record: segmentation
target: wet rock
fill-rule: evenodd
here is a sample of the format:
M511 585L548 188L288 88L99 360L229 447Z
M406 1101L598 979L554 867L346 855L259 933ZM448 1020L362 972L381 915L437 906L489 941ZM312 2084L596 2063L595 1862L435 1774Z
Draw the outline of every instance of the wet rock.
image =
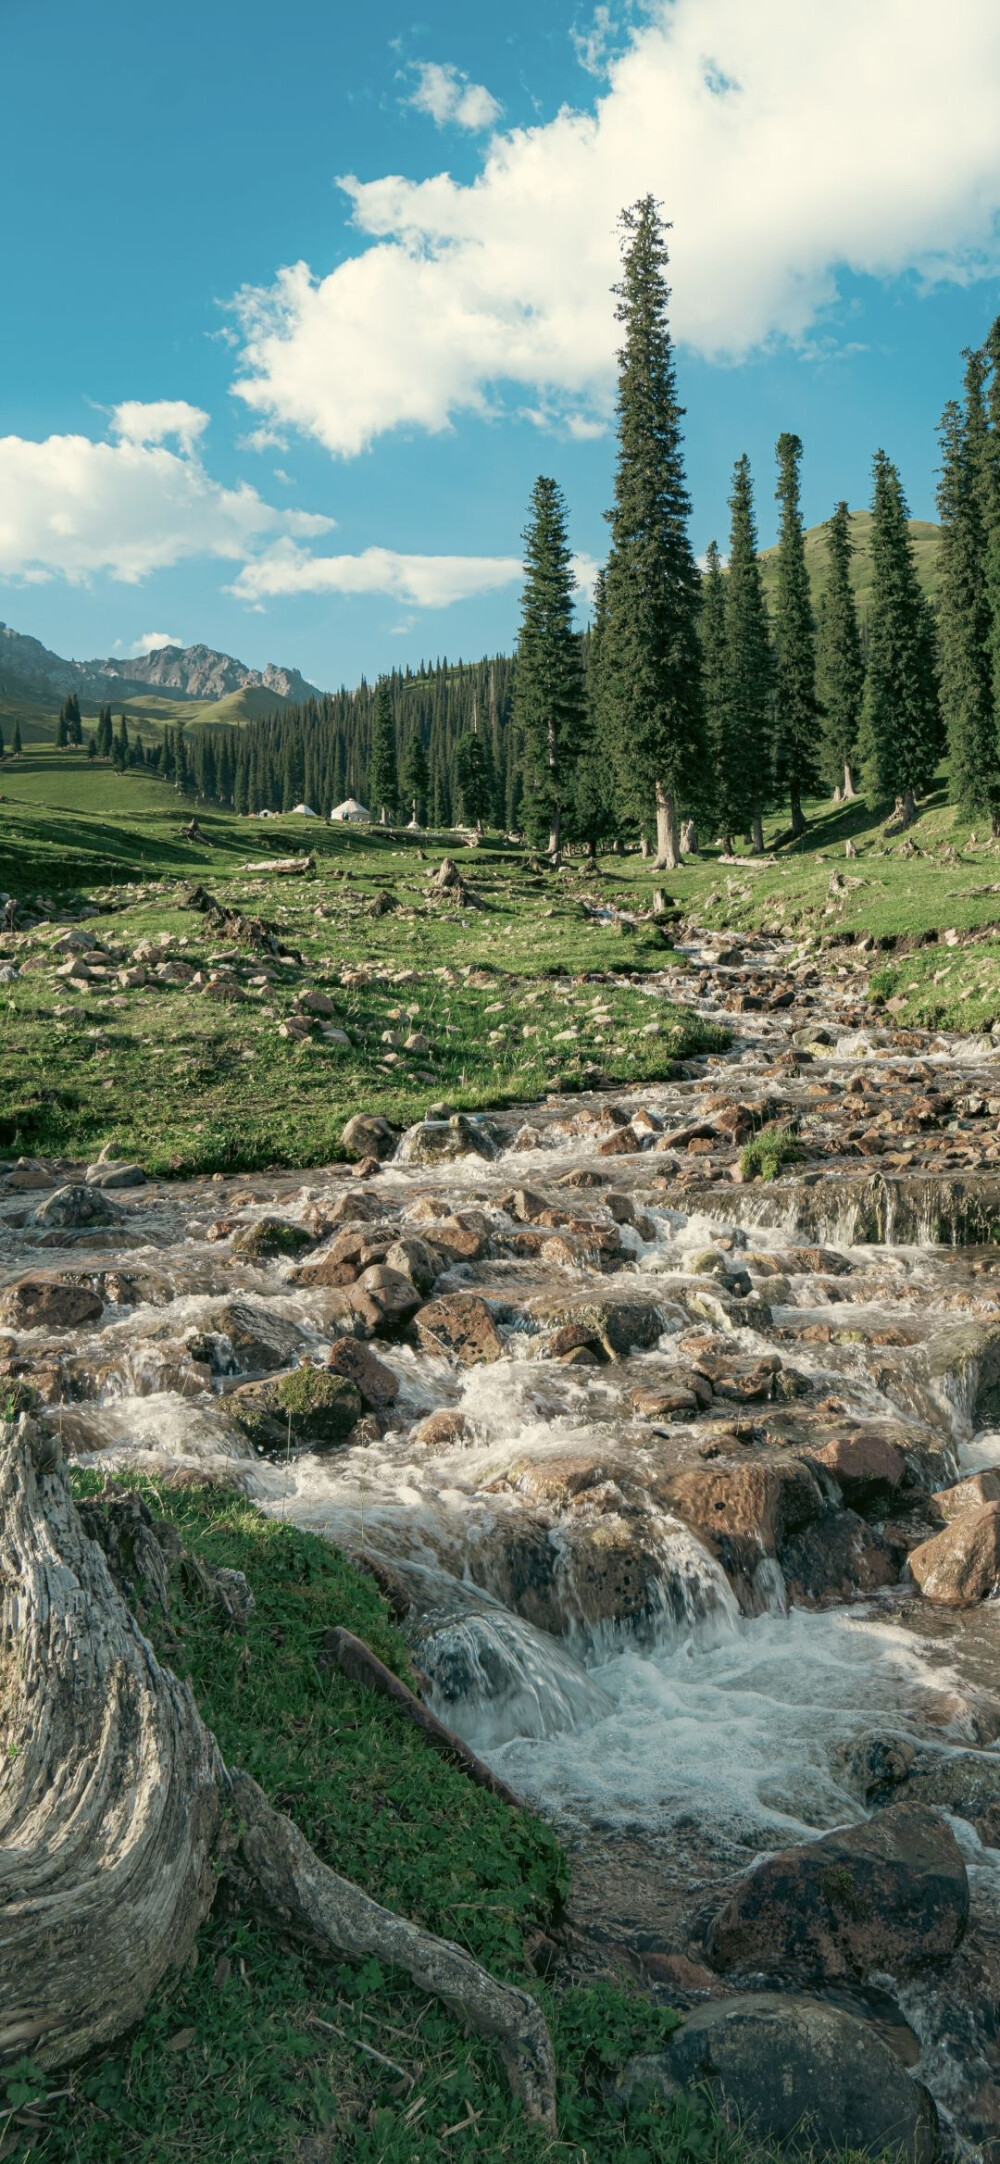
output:
M806 1997L762 1992L720 1999L691 2011L664 2052L630 2060L621 2083L625 2097L653 2089L671 2099L685 2090L707 2089L716 2107L738 2127L763 2142L786 2143L828 2159L850 2151L871 2155L892 2152L912 2164L932 2164L940 2149L936 2108L926 2088L911 2078L872 2025L832 2005Z
M408 1277L421 1295L429 1294L446 1266L445 1258L436 1247L416 1236L407 1235L393 1242L388 1248L384 1258L386 1266Z
M368 1344L353 1338L342 1338L333 1346L328 1359L329 1368L346 1377L357 1388L366 1410L381 1411L395 1403L399 1390L398 1379L391 1369L373 1353Z
M210 1311L202 1328L188 1340L194 1359L208 1362L218 1373L240 1370L251 1373L266 1373L289 1365L303 1344L303 1333L296 1324L265 1307L246 1301L231 1300Z
M658 1493L663 1503L713 1544L727 1568L726 1556L738 1560L738 1567L746 1568L749 1553L776 1555L791 1535L824 1513L824 1499L816 1482L803 1464L773 1463L763 1459L699 1467L676 1475L663 1484Z
M905 1782L914 1767L916 1756L915 1748L907 1739L896 1736L870 1735L860 1738L848 1739L834 1750L831 1757L831 1769L839 1781L865 1805L870 1799Z
M497 1208L521 1223L530 1224L547 1213L548 1207L545 1197L529 1189L519 1188L500 1196L497 1201Z
M303 1225L287 1220L274 1217L266 1217L242 1229L233 1239L232 1252L250 1261L261 1261L282 1258L293 1258L315 1244L313 1236Z
M104 1305L98 1294L84 1284L54 1273L42 1272L24 1278L0 1291L0 1320L16 1330L75 1328L100 1318Z
M979 1508L986 1504L1000 1502L1000 1471L989 1469L971 1475L947 1488L936 1491L931 1497L931 1502L939 1515L950 1521L968 1510Z
M909 1570L925 1599L939 1606L970 1607L1000 1591L1000 1502L992 1502L962 1511L942 1532L910 1551Z
M783 1542L779 1557L789 1600L793 1605L817 1608L866 1597L898 1582L900 1570L900 1552L897 1545L850 1509L829 1513Z
M450 1294L430 1302L420 1308L415 1318L414 1327L418 1343L423 1352L456 1360L462 1367L498 1360L503 1355L503 1343L483 1299L468 1294Z
M609 1357L604 1345L595 1330L582 1323L572 1323L561 1326L546 1340L541 1348L541 1356L555 1360L580 1364L604 1364Z
M632 1350L647 1350L656 1345L663 1331L663 1317L660 1305L650 1299L574 1296L549 1293L533 1299L529 1312L541 1323L555 1329L570 1325L582 1325L594 1338L610 1360L624 1359Z
M470 1435L469 1423L465 1415L455 1409L439 1409L431 1414L412 1429L409 1440L430 1449L447 1448L465 1441Z
M474 1154L490 1161L497 1155L496 1146L484 1124L460 1113L441 1120L425 1120L406 1131L399 1145L397 1156L401 1163L431 1165Z
M249 1441L269 1455L281 1454L288 1446L320 1450L343 1444L362 1412L361 1396L353 1381L335 1372L302 1366L278 1376L240 1386L230 1397L229 1407Z
M410 1277L383 1264L376 1264L365 1269L344 1297L357 1326L353 1333L358 1335L392 1337L408 1323L420 1304L420 1295Z
M969 1916L969 1883L961 1852L946 1819L924 1805L904 1800L860 1824L766 1858L742 1880L710 1929L712 1965L723 1971L749 1971L833 1980L851 1977L862 1980L878 1970L900 1977L946 1963L962 1939Z
M354 1283L364 1270L376 1263L385 1261L392 1238L367 1225L346 1229L337 1236L323 1254L300 1266L293 1274L292 1283L306 1287L317 1286L344 1286Z
M357 1114L346 1123L341 1136L342 1147L350 1157L361 1159L371 1156L383 1162L393 1155L398 1141L397 1131L382 1116Z
M434 1221L433 1235L434 1245L439 1248L449 1263L476 1261L488 1250L488 1231L486 1220L478 1213L451 1213Z
M848 1503L862 1510L886 1502L904 1485L907 1475L906 1461L901 1451L890 1441L873 1432L840 1435L828 1443L810 1451L810 1462L821 1467L832 1476Z
M699 1402L693 1391L674 1385L664 1384L659 1386L637 1386L630 1392L629 1401L632 1409L641 1417L652 1420L684 1420L693 1418L699 1410Z
M141 1187L147 1183L146 1173L137 1163L123 1161L109 1161L88 1166L85 1176L87 1185L103 1190L110 1190Z
M121 1213L100 1191L78 1184L69 1184L57 1189L32 1211L32 1222L40 1227L66 1229L74 1229L118 1223Z
M1000 1419L1000 1321L970 1321L936 1333L925 1347L924 1362L928 1379L960 1414L964 1415L973 1430L994 1424Z

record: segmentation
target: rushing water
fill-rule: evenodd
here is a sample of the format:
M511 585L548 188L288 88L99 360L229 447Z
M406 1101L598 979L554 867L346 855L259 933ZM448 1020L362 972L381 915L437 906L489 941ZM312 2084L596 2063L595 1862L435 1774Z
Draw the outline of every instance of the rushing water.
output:
M1000 1728L999 1607L955 1617L925 1608L904 1584L838 1606L790 1604L780 1563L762 1549L740 1599L720 1559L670 1507L669 1480L704 1463L697 1438L718 1433L725 1460L824 1438L824 1425L854 1419L911 1445L932 1486L1000 1463L1000 1431L974 1428L983 1364L962 1351L936 1368L924 1348L949 1331L997 1316L996 1297L977 1250L941 1245L941 1186L920 1162L882 1184L880 1239L865 1167L795 1173L772 1189L716 1183L710 1193L651 1185L656 1156L595 1156L602 1133L567 1132L579 1099L529 1111L533 1134L489 1163L475 1156L432 1169L387 1166L372 1193L403 1221L415 1205L479 1209L496 1238L492 1254L453 1269L440 1289L483 1292L504 1337L502 1359L463 1370L401 1342L376 1348L399 1384L386 1432L340 1451L257 1458L232 1418L229 1390L245 1373L226 1353L224 1304L237 1299L286 1335L283 1359L324 1358L338 1331L325 1293L296 1286L286 1265L243 1262L208 1231L218 1216L303 1215L351 1188L345 1172L141 1191L116 1230L41 1243L22 1192L0 1203L0 1265L5 1278L39 1267L131 1273L132 1304L107 1303L100 1324L52 1339L25 1331L7 1350L59 1373L48 1413L69 1451L117 1463L211 1466L239 1478L265 1508L390 1568L410 1604L406 1627L435 1709L527 1798L563 1826L579 1858L578 1927L589 1939L695 1948L706 1903L758 1854L865 1815L850 1748L864 1737L905 1737L927 1759L974 1747L988 1759ZM831 1091L837 1118L853 1077L879 1088L955 1086L1000 1090L1000 1057L992 1044L932 1040L900 1050L887 1033L838 1025L848 994L834 987L822 1008L835 1040L783 1087L807 1110ZM556 1188L560 1175L597 1167L640 1217L622 1228L622 1265L612 1277L515 1255L500 1198L521 1185L608 1224L606 1188ZM800 1011L744 1016L733 1052L621 1103L675 1127L714 1103L763 1096ZM708 1416L677 1425L637 1414L630 1393L662 1383L696 1331L748 1367L777 1353L795 1388L782 1402L716 1398ZM547 1353L531 1303L554 1288L568 1297L619 1295L657 1304L659 1337L643 1351L605 1365L563 1365ZM922 2069L962 2123L963 2065L978 2053L944 1999L910 1990L904 2007L925 2048ZM1000 1857L962 1822L980 1930L999 1945ZM734 1269L749 1257L755 1309L710 1310L720 1275L693 1276L694 1260L718 1243ZM444 1407L465 1420L461 1434L426 1443L419 1422ZM718 969L705 1008L742 978ZM711 1301L700 1325L690 1295L700 1282ZM215 1377L198 1340L215 1330ZM432 1219L402 1225L432 1240ZM830 1252L803 1258L799 1241Z

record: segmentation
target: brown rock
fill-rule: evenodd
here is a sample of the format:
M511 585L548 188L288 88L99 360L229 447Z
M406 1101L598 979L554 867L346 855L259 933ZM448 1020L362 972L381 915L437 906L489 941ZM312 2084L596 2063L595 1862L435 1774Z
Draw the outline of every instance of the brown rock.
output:
M357 1114L347 1122L342 1132L341 1144L350 1157L363 1159L371 1156L381 1161L392 1157L398 1137L395 1131L382 1116Z
M661 1500L698 1531L718 1541L721 1537L752 1542L758 1551L774 1556L791 1534L824 1512L823 1498L815 1481L804 1465L756 1460L745 1463L732 1462L683 1472L664 1484Z
M459 1411L442 1408L434 1412L411 1430L409 1440L429 1448L444 1448L463 1441L469 1436L470 1431L467 1417Z
M642 1146L638 1137L629 1125L619 1129L597 1146L597 1154L602 1157L623 1154L637 1154Z
M533 1222L545 1214L549 1223L553 1220L548 1215L548 1207L543 1196L529 1189L521 1188L507 1192L498 1199L497 1207L506 1214L525 1224Z
M374 1354L366 1343L350 1337L341 1339L333 1346L328 1359L328 1366L351 1381L358 1390L363 1404L369 1410L381 1410L394 1403L398 1395L399 1382L392 1370Z
M910 1551L909 1568L925 1599L937 1604L955 1607L972 1606L996 1593L1000 1585L1000 1502L992 1502L962 1511L941 1533Z
M374 1331L375 1335L389 1335L407 1323L420 1305L420 1295L409 1277L382 1264L377 1264L364 1270L352 1292L352 1299L357 1300L362 1312L373 1306L378 1316Z
M544 1356L557 1360L564 1360L575 1354L586 1351L595 1363L605 1362L608 1356L598 1336L586 1324L572 1323L564 1325L555 1331L542 1348Z
M85 1285L49 1272L37 1272L5 1287L0 1295L0 1319L16 1330L74 1328L99 1318L102 1312L103 1302L96 1292Z
M861 1433L839 1436L809 1453L810 1459L830 1473L850 1503L864 1505L885 1499L904 1484L907 1469L904 1455L890 1440L873 1433Z
M781 1545L780 1560L789 1599L793 1604L813 1608L867 1596L899 1581L900 1548L849 1509L828 1512Z
M432 1291L434 1285L446 1266L444 1257L436 1247L415 1236L405 1236L394 1242L388 1249L384 1258L386 1266L410 1278L418 1291L425 1296Z
M931 1499L940 1515L949 1521L970 1509L1000 1501L1000 1471L988 1469L963 1479L952 1486L934 1493Z
M864 1978L879 1970L901 1976L946 1962L962 1940L969 1914L969 1884L960 1849L945 1819L926 1806L903 1801L850 1828L768 1857L742 1880L711 1928L710 1951L713 1964L722 1971L745 1970L822 1979Z
M488 1245L486 1221L471 1213L463 1215L456 1213L437 1220L434 1224L433 1235L434 1243L451 1262L464 1262L478 1260L486 1251Z
M451 1294L432 1301L418 1310L414 1326L419 1345L424 1352L455 1359L463 1366L495 1361L503 1355L503 1344L488 1309L482 1299L468 1294Z
M630 1393L630 1403L634 1411L642 1417L655 1420L690 1419L699 1411L698 1401L693 1392L683 1388L665 1384L657 1387L636 1386Z

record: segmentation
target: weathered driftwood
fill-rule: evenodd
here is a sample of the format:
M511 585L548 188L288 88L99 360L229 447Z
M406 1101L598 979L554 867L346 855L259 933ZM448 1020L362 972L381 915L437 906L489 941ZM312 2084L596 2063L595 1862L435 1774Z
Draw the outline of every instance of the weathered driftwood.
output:
M0 1423L0 1658L4 1667L0 1756L0 2061L29 2052L44 2066L59 2066L117 2038L139 2019L163 1975L188 1957L223 1870L231 1870L287 1929L330 1955L374 1956L399 1967L496 2045L529 2116L554 2129L554 2063L545 2021L530 1995L496 1980L463 1951L391 1913L327 1867L246 1774L229 1772L187 1686L159 1663L111 1572L102 1546L88 1535L72 1497L57 1441L24 1416L16 1425ZM127 1512L105 1534L120 1583L141 1574L146 1598L162 1599L167 1580L145 1538L149 1530L139 1512L142 1554L125 1538Z
M475 1783L511 1806L522 1808L523 1800L452 1731L434 1715L408 1687L384 1665L365 1643L343 1627L333 1627L325 1635L320 1658L337 1665L347 1677L374 1690L391 1701L405 1719L422 1733L432 1746L457 1762Z

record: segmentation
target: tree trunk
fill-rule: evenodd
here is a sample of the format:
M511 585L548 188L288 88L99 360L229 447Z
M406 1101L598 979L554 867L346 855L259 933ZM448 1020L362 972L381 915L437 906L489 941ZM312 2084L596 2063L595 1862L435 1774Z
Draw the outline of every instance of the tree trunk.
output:
M843 796L844 800L853 800L857 794L851 764L845 761L844 767Z
M276 1812L248 1775L228 1770L187 1686L160 1665L116 1584L106 1554L83 1527L131 1503L130 1541L115 1547L114 1528L103 1530L113 1567L123 1551L156 1598L167 1590L167 1560L150 1517L136 1498L75 1508L57 1440L24 1416L16 1426L0 1423L0 1626L4 1682L0 1769L0 2060L28 2054L48 2069L69 2063L119 2038L139 2020L164 1973L187 1960L224 1870L261 1901L279 1925L331 1956L373 1957L401 1969L497 2046L528 2116L555 2133L555 2066L545 2020L529 1993L495 1979L459 1948L387 1911L321 1861L289 1819ZM213 1585L230 1617L247 1612L247 1588ZM146 1543L137 1568L134 1535Z
M657 853L654 863L654 869L680 869L681 863L675 799L660 780L655 786L657 829Z
M760 854L764 852L764 843L762 817L762 808L760 804L754 804L752 814L752 839L754 851Z
M727 834L723 836L723 854L731 857L736 853L732 836Z
M1000 839L1000 807L995 807L991 814L991 838L995 841Z
M793 786L790 791L791 827L791 835L793 839L801 837L807 831L806 824L802 811L800 793L797 786Z
M640 839L640 848L641 854L644 859L648 859L650 852L650 843L648 835L643 833Z
M680 846L682 855L694 855L699 853L699 841L696 823L692 818L684 822L681 831Z
M560 846L560 833L561 823L559 806L555 805L552 810L550 820L550 828L547 849L547 853L554 858L558 855Z
M595 840L591 839L587 843L587 859L589 863L596 864L598 860L597 846Z

